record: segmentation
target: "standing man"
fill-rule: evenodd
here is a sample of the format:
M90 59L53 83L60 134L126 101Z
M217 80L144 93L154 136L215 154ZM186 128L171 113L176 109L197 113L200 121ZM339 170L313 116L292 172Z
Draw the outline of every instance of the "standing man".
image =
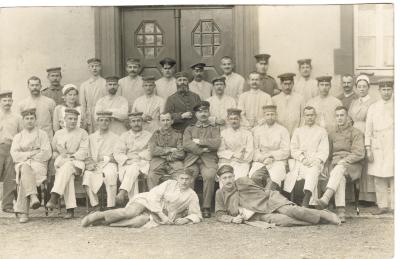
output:
M217 164L218 161L217 152L221 142L221 138L219 128L210 124L209 119L209 110L210 104L206 101L202 101L201 103L194 107L194 109L197 120L195 124L186 128L183 137L183 146L187 154L184 161L185 168L188 167L195 172L194 176L196 180L197 175L201 174L203 179L203 201L202 212L204 218L208 218L212 215L210 210L212 199L214 194L215 178L218 165Z
M353 76L349 74L344 74L342 77L342 81L343 93L341 94L337 97L342 103L345 108L346 106L346 108L348 111L352 102L352 101L357 99L357 96L355 92L354 91L354 83Z
M238 103L238 108L242 110L242 115L243 121L244 126L248 128L252 128L256 126L263 117L263 106L272 104L272 100L269 94L264 92L260 90L260 74L257 72L250 72L248 79L248 83L250 86L250 90L245 92L240 95Z
M148 131L152 133L159 128L159 116L163 111L165 102L163 98L155 94L155 86L156 88L155 79L153 76L143 77L143 87L145 94L136 99L132 107L131 112L143 112L143 121L144 123L143 128Z
M273 96L277 94L279 94L280 91L276 82L274 78L267 74L269 66L269 60L271 56L268 54L257 54L259 55L255 55L256 63L256 70L260 75L260 84L259 89L267 94L272 97ZM249 90L249 86L246 86L246 91ZM251 90L251 85L250 88Z
M368 111L366 122L365 139L365 144L367 152L368 164L368 175L374 176L376 195L378 210L374 214L378 215L390 212L394 209L394 115L393 88L394 83L392 79L384 79L379 82L379 91L382 99L371 105Z
M212 85L208 82L204 80L204 67L207 65L203 63L197 63L191 66L192 71L193 79L194 80L189 83L189 89L200 96L201 100L206 100L211 96L212 92Z
M289 131L290 135L292 135L295 128L300 127L302 114L305 105L304 100L302 96L292 91L294 83L294 73L286 73L278 76L280 80L282 92L272 98L273 103L277 106L277 122L283 126Z
M46 88L42 90L42 95L43 95L54 100L58 106L64 102L62 90L63 86L61 84L62 75L61 72L61 67L55 67L53 68L49 68L45 71L48 73L47 77L50 83L50 85Z
M118 164L119 173L119 179L121 183L119 192L116 198L116 204L120 206L124 204L127 198L132 199L134 195L138 193L138 184L137 179L140 173L148 175L150 163L149 163L151 158L148 146L148 143L151 137L151 133L147 131L143 130L143 114L140 112L132 112L128 116L131 129L120 136L117 141L114 148L114 157Z
M220 63L220 67L223 71L223 75L221 76L225 77L225 83L226 85L225 94L232 97L237 101L240 95L243 91L245 84L245 79L240 75L232 71L234 67L232 58L228 56L225 56L221 58Z
M86 123L83 123L87 125L87 131L90 133L94 133L96 129L95 111L95 106L98 100L103 97L107 95L106 81L100 74L102 68L101 64L101 60L97 58L92 58L87 60L88 65L88 69L91 75L89 79L82 83L80 87L80 93L79 97L82 113L82 117L86 119Z
M116 134L120 135L127 130L126 125L127 116L128 112L128 102L125 97L117 95L117 92L119 87L118 80L119 78L115 76L111 76L106 78L106 86L108 91L107 95L98 100L95 109L96 114L100 111L107 111L112 112L112 121L110 126L110 130Z
M308 207L310 202L311 197L313 194L313 202L317 197L317 185L319 176L329 155L329 146L328 135L325 129L315 124L316 116L316 112L314 107L306 106L304 109L304 113L305 125L294 130L290 147L292 160L289 160L289 170L284 183L284 191L291 193L295 184L298 179L305 179L304 190L304 196L302 204L303 207Z
M207 99L210 104L210 120L214 123L220 126L224 126L226 123L226 111L231 108L236 108L236 103L234 98L225 94L226 85L225 77L217 77L212 80L213 85L214 89L214 95Z
M176 177L183 169L183 161L185 154L182 144L182 133L175 131L171 126L173 122L170 113L161 113L160 118L161 128L155 131L149 141L149 147L151 155L150 168L148 178L148 186L150 190L159 184L161 179L165 180Z
M243 176L247 176L249 172L250 168L250 164L253 158L254 150L253 136L251 132L241 127L240 123L241 119L241 110L233 108L227 110L227 115L228 127L221 132L221 144L219 148L217 153L219 160L218 166L219 168L224 165L229 165L236 168L235 175L235 179Z
M142 77L140 75L142 68L140 59L134 58L127 58L126 65L125 69L128 74L126 77L122 78L117 82L121 86L118 93L122 96L127 99L129 106L129 110L132 106L132 105L136 99L144 94L143 83Z
M51 191L51 195L50 199L46 205L47 208L54 209L61 195L65 196L64 197L67 214L63 217L66 219L70 219L74 217L74 210L77 206L76 201L74 180L76 176L81 176L85 168L85 162L84 162L88 155L88 135L86 131L77 126L77 123L79 112L70 108L65 110L65 117L66 127L57 131L52 141L53 157L55 160L54 164L56 171L55 179L53 187Z
M342 105L341 101L329 94L331 87L331 82L332 76L320 76L322 77L317 77L319 94L315 97L309 100L306 104L308 106L314 107L317 113L316 122L318 125L326 129L329 135L330 134L335 131L336 126L335 111L336 108Z
M265 116L265 122L261 125L253 129L254 141L254 153L252 167L249 173L250 178L254 172L265 166L267 169L272 180L270 188L272 190L279 190L282 182L285 178L287 161L290 155L290 136L288 130L284 127L276 123L276 113L277 107L274 105L267 105L263 107Z
M299 70L300 76L294 85L293 92L299 94L303 97L305 102L318 95L318 81L311 77L312 67L311 63L311 59L301 59L297 61Z
M317 204L322 208L326 208L331 198L334 196L337 213L343 224L345 221L345 197L346 177L350 181L354 181L360 178L362 169L363 159L365 155L364 140L363 133L359 130L353 127L348 119L348 113L347 108L343 106L340 106L335 109L337 128L331 137L332 141L331 154L332 158L329 167L330 172L326 190L322 198L317 200Z
M165 100L177 91L176 80L174 76L175 72L175 68L176 62L174 59L167 57L160 61L162 75L163 76L156 81L155 80L156 88L156 94Z
M175 76L177 83L177 92L169 97L166 102L165 111L172 115L173 122L172 127L177 130L183 133L186 127L191 124L196 122L196 119L193 113L193 108L201 102L199 95L189 91L188 80L188 75L184 72L178 72Z
M82 183L89 198L90 203L94 210L99 210L99 202L97 194L103 183L104 183L107 194L107 208L111 208L115 207L115 202L117 191L117 183L118 173L117 164L113 156L114 146L119 136L109 130L112 118L112 112L100 111L96 113L99 129L94 133L89 136L89 144L88 157L85 161L85 170Z
M48 135L50 141L53 136L53 125L52 121L53 115L56 105L55 101L45 96L41 95L41 87L42 89L41 81L37 76L33 76L28 79L27 84L28 82L28 88L30 92L30 96L23 100L19 104L19 111L27 110L35 107L37 116L36 121L38 128L44 130Z
M15 179L15 175L14 164L10 152L12 141L15 135L22 130L21 120L20 117L11 110L12 104L13 104L12 93L11 91L4 90L0 92L0 178L3 183L2 208L2 212L12 213L14 212L13 207L14 193L16 186Z

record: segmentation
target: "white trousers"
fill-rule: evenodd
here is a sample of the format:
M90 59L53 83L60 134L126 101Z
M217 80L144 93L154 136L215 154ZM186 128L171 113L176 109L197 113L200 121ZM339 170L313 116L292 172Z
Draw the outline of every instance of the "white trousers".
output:
M327 188L329 188L335 191L335 202L336 206L343 207L345 206L345 197L346 179L345 177L346 173L346 169L344 166L340 165L336 165L330 173L329 179L327 184Z
M374 177L375 189L376 193L376 197L378 208L389 208L394 209L394 177Z
M139 193L138 183L137 179L140 173L141 172L147 175L149 170L149 162L144 160L141 161L130 165L123 166L122 169L118 172L120 183L121 181L120 189L127 191L128 193L129 200L131 200L135 194Z
M281 186L282 181L285 179L286 175L286 161L274 161L274 162L266 166L272 181ZM253 173L259 169L264 166L264 164L259 162L253 162L252 167L249 173L250 178L251 177Z
M76 170L73 161L67 161L56 170L54 185L51 191L60 195L63 195L65 201L66 209L69 209L77 207L76 202L75 190L74 181Z

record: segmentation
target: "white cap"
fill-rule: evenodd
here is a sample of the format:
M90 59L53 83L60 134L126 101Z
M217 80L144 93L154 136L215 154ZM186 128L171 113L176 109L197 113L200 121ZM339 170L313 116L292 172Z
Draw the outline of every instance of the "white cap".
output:
M356 85L360 80L364 80L369 84L370 84L370 80L368 76L364 74L362 74L358 76L356 80Z
M78 87L72 84L66 84L65 86L64 84L62 91L63 95L65 95L68 89L69 90L74 89L79 92L78 88L76 88Z

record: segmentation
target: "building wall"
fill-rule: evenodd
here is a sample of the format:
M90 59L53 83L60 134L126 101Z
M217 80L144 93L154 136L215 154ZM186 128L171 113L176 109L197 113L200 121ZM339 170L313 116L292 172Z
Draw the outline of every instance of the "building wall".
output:
M298 74L297 60L303 58L311 58L313 67L313 76L328 75L334 75L334 49L340 48L340 6L336 5L328 5L322 6L315 5L311 6L263 6L259 7L259 51L271 54L269 73L274 77L282 73L291 72ZM336 74L333 81L332 94L336 94L340 92L340 76Z
M4 8L0 9L0 62L0 89L14 89L14 99L18 101L27 96L26 81L30 76L35 75L41 78L43 87L48 85L46 67L62 66L62 84L70 83L79 84L88 77L86 60L94 55L95 51L94 28L94 11L92 7L37 7L23 8Z

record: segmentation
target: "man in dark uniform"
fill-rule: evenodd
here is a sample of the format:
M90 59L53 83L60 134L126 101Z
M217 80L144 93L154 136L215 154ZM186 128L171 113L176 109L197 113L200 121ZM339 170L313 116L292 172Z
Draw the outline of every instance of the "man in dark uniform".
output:
M46 70L48 74L48 76L47 77L50 83L50 86L42 90L42 95L43 95L52 99L56 102L57 105L64 103L62 90L63 86L61 84L62 75L61 74L61 67L52 67L54 68L49 68Z
M188 86L189 80L187 74L183 72L179 72L175 75L177 83L177 92L174 94L168 97L165 107L164 111L172 115L173 122L172 127L177 130L183 132L187 126L196 122L196 119L193 113L193 108L200 103L200 96L190 91Z
M280 93L280 89L279 89L275 79L269 75L267 75L267 73L269 66L269 58L272 57L268 54L258 54L254 56L257 62L256 65L256 70L260 75L260 85L259 89L269 94L271 97ZM245 91L249 90L249 87L246 83L245 90Z
M203 101L194 107L195 114L197 119L197 122L186 128L183 137L183 147L187 154L184 161L184 166L193 170L195 179L198 174L201 174L203 179L203 200L202 213L204 218L209 218L211 215L210 211L212 199L214 194L215 178L218 166L218 161L217 152L221 142L221 137L219 127L211 125L209 120L210 112L209 114L210 105L208 101Z

